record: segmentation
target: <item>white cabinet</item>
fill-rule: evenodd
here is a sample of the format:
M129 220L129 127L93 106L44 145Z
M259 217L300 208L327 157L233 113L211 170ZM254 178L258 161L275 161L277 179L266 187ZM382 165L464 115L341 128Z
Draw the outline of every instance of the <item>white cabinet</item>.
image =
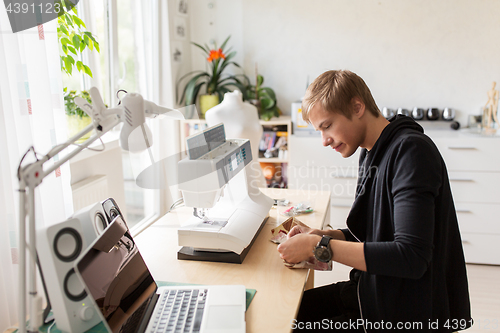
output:
M500 181L500 137L487 137L460 131L445 134L439 131L427 133L436 144L446 162L463 242L465 257L467 263L491 264L500 265Z
M446 163L463 241L465 255L467 263L475 263L500 265L500 137L487 137L460 131L440 130L442 131L425 131L436 144ZM359 151L349 158L345 159L329 147L322 147L321 137L303 137L292 135L290 139L290 162L288 170L289 189L331 191L331 216L330 225L334 228L345 228L345 222L354 199L357 178Z

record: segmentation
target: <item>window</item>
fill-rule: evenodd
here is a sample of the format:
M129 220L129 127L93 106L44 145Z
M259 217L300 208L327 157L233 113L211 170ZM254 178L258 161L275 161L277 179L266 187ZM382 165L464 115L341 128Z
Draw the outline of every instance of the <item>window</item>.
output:
M94 74L92 79L83 76L73 75L71 81L65 82L68 86L85 89L95 86L101 91L105 103L109 106L118 104L116 92L121 89L130 92L140 93L145 99L155 100L153 85L158 74L153 69L157 55L154 51L153 42L158 34L155 30L157 19L154 8L156 1L143 2L128 0L91 0L78 3L78 13L87 25L87 29L95 35L100 45L100 53L84 51L84 63L88 64ZM127 223L133 231L141 225L159 217L160 211L160 190L144 189L136 185L132 165L139 162L137 157L124 151L122 156L127 217ZM153 131L156 126L149 124Z

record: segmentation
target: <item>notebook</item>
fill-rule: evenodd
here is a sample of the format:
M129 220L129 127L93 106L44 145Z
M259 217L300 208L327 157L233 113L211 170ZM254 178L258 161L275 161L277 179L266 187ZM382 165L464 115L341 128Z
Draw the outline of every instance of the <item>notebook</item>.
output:
M85 286L87 294L91 296L95 308L109 332L145 332L149 333L178 332L219 332L235 333L245 332L246 289L241 285L207 286L180 286L158 287L144 261L133 239L119 215L79 258L75 265L75 271Z

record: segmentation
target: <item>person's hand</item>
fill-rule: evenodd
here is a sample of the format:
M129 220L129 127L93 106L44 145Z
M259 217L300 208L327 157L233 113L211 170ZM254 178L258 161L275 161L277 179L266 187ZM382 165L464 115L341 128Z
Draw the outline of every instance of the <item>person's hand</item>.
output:
M296 235L303 233L310 233L308 232L312 229L311 228L304 226L296 225L291 229L287 235L287 237L288 239Z
M318 229L314 229L304 226L297 225L293 227L287 235L287 237L288 239L294 236L302 233L307 234L313 234L321 236L323 236L324 232Z
M308 259L313 255L313 251L315 247L321 238L317 235L309 233L302 233L296 233L294 237L290 238L284 242L280 244L277 248L281 258L288 263L295 264L303 261ZM306 228L312 230L314 229Z

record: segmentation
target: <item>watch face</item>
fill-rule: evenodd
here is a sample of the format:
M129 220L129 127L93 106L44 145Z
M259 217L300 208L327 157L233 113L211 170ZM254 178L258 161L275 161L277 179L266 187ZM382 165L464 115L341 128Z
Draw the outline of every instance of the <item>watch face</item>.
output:
M315 256L318 260L323 262L327 262L331 260L331 255L327 248L321 247L320 248L316 248L315 252Z

